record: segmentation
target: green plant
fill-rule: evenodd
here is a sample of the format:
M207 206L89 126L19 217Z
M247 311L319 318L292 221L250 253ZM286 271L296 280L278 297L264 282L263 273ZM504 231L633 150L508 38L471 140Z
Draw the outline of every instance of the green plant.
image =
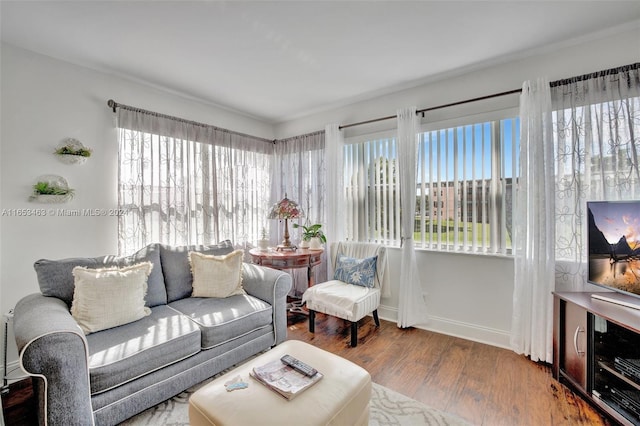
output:
M85 157L90 157L92 153L91 149L83 147L77 147L71 144L68 144L63 146L56 149L54 154L61 155L75 155Z
M293 226L295 228L302 228L301 238L305 241L310 241L314 237L319 238L322 243L326 243L326 237L321 229L322 225L320 224L314 224L309 226L301 225L294 223Z
M266 230L263 226L261 233L261 236L263 240L266 240L268 237L268 235Z
M33 187L34 192L34 196L41 195L66 195L73 196L73 189L63 188L53 185L47 182L37 182Z

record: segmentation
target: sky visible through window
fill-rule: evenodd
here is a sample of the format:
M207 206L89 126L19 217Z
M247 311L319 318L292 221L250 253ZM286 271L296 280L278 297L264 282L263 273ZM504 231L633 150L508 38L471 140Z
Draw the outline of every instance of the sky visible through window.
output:
M425 182L463 180L488 179L492 177L492 122L475 124L422 133L423 141L420 145L420 151L418 155L418 183L422 182L424 176ZM502 178L512 178L518 169L519 130L519 118L500 120L500 135L495 135L497 140L502 139L502 151L498 157L502 159L501 172Z

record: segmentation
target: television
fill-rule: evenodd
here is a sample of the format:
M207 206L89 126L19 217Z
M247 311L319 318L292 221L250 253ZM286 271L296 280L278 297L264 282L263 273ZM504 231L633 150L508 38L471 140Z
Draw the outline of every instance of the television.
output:
M640 310L640 200L635 201L587 201L588 225L588 282L615 292L611 294L592 296L599 299L628 306Z

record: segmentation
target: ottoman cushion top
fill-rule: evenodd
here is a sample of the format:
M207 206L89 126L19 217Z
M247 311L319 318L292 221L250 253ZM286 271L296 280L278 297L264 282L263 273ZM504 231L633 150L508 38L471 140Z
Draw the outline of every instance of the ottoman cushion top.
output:
M192 426L215 425L281 425L293 421L300 422L303 418L306 425L352 425L367 424L371 394L371 378L368 372L350 361L301 341L289 340L236 368L201 388L192 395L189 402L190 421ZM283 356L289 354L315 368L324 375L322 379L292 399L288 400L249 376L249 372L256 366L260 366ZM231 392L226 391L224 383L239 375L244 381L249 383L248 388Z

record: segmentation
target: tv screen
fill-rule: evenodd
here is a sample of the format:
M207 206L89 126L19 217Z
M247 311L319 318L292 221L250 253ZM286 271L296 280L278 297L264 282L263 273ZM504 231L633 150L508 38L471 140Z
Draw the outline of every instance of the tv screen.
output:
M587 203L588 217L588 281L593 284L623 293L629 294L640 297L640 201L591 201Z

